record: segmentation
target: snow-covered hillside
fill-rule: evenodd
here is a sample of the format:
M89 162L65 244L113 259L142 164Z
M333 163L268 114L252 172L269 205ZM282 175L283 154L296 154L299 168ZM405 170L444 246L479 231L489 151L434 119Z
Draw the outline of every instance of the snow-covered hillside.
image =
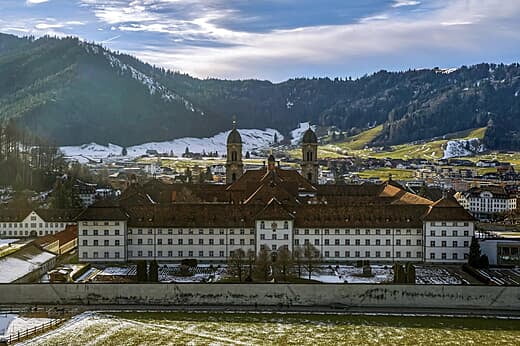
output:
M227 137L230 131L226 131L209 138L195 138L189 137L177 139L171 141L147 143L130 147L127 148L127 158L134 158L146 154L147 150L155 150L159 153L169 154L173 151L174 155L179 156L183 154L186 148L191 152L199 153L206 152L213 152L217 151L221 155L226 152L226 143ZM91 160L97 161L111 157L113 158L120 157L124 147L112 144L105 146L93 143L78 146L66 146L60 148L66 158L85 163ZM250 151L266 148L273 144L275 132L279 141L283 140L283 135L276 130L272 129L259 130L257 129L239 129L243 143L243 152Z
M444 150L444 159L451 158L467 156L471 156L484 151L485 149L483 144L482 144L480 139L476 138L473 138L465 140L452 140L448 141Z
M303 135L308 128L310 127L314 131L316 130L316 126L314 125L311 126L309 122L299 123L299 127L291 131L291 143L292 145L296 145L300 143Z

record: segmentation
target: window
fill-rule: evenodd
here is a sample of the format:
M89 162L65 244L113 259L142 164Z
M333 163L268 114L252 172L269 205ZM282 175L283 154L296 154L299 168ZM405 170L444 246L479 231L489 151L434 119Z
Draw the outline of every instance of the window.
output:
M399 258L401 257L401 252L399 251L396 252L396 257Z
M390 256L391 258L391 252L390 251L386 251L385 253L385 257L389 258Z
M98 246L98 240L94 240L93 243L94 246Z
M447 246L447 242L446 241L442 241L441 244L442 247L446 247Z
M452 244L452 246L456 248L457 246L458 248L458 242L457 241L453 241Z
M335 244L336 246L340 245L340 239L335 239ZM338 255L337 257L339 257Z
M183 257L183 251L181 250L182 251L178 251L178 257Z
M199 243L198 241L199 245L203 245L204 244L204 240L202 239L203 238L199 239Z
M89 235L88 234L88 232L86 229L82 231L82 235L85 236ZM5 224L4 225L5 227Z
M401 244L401 239L396 239L396 246L400 246Z
M288 240L289 239L289 235L288 234L284 234L284 240Z
M162 251L158 251L158 257L163 257L163 252Z
M458 254L457 253L453 253L452 255L452 259L457 260L458 258Z
M162 245L162 240L160 237L158 240L157 238L157 243L158 245Z
M467 247L469 246L469 242L468 241L464 241L464 247L468 248Z
M422 252L418 251L420 252L417 252L417 256L416 254L417 258L422 258Z
M82 254L82 258L87 258L88 257L88 253L87 252L83 252Z
M108 236L109 234L109 230L104 230L104 236Z
M319 239L315 239L314 244L316 246L320 245L319 244Z
M432 252L430 254L430 259L435 259L435 254L436 253Z
M299 244L299 239L295 239L294 242L297 247Z
M380 239L376 239L376 246L380 246L381 244L381 240ZM377 255L376 257L378 257Z
M96 236L98 235L98 230L93 230L93 235Z
M381 252L380 251L376 251L375 256L376 258L380 258L381 256Z
M98 252L93 252L93 258L98 258Z
M142 245L143 243L143 239L139 238L141 239L138 239L138 245Z
M454 237L458 236L458 231L456 230L453 231L453 235Z
M128 239L127 241L128 245L132 245L133 240L132 239Z
M240 245L245 245L245 239L240 239Z
M370 239L365 239L365 245L368 246L370 245Z
M181 238L179 239L178 240L178 245L183 245L183 239Z
M411 253L412 252L408 251L407 250L406 255L407 258L411 258Z
M272 250L275 251L277 250L277 245L276 244L272 244Z
M138 252L138 257L142 257L143 255L143 253L140 249Z
M445 260L447 258L446 253L442 253L441 256L442 259Z
M277 240L277 234L273 233L272 236L272 240Z
M359 251L355 251L355 257L360 257L360 252Z
M104 240L104 246L109 246L109 240Z
M214 239L210 238L212 239L209 239L209 245L214 245Z
M261 221L260 225L260 229L265 229L265 222L263 221Z
M224 257L225 256L224 251L219 251L219 255L220 257Z
M435 236L435 232L433 229L430 233L430 236L433 236L431 237Z
M469 231L464 231L464 236L469 236Z
M88 245L88 241L87 240L83 240L82 244L83 246L87 246Z
M430 241L430 247L435 247L436 246L435 241Z
M230 239L229 243L231 244L229 245L234 245L235 244L234 239Z
M224 245L224 239L219 239L219 243L220 245Z
M115 246L119 246L120 244L120 240L115 240L114 244Z
M325 251L324 255L325 253L325 257L330 257L330 255L329 251Z
M168 245L173 245L173 238L172 240L171 238L167 240Z
M441 236L445 237L447 234L446 230L442 230L441 232Z
M411 246L411 239L406 239L406 244L407 246Z
M421 239L417 239L416 244L418 246L422 246L422 240Z
M360 245L360 239L355 239L355 245L358 246Z
M203 251L199 251L198 257L199 256L200 257L204 257L204 252Z
M214 257L214 251L209 251L209 257Z
M369 258L370 256L370 251L366 251L365 253L365 257Z
M153 256L153 252L152 251L148 251L148 257L152 257Z
M328 246L329 244L330 246L330 242L329 239L325 239L324 241L324 245Z
M350 251L345 251L345 257L348 257L346 258L350 257Z
M188 245L193 245L193 239L188 239Z
M284 229L288 229L288 222L286 221L284 221Z
M391 244L391 240L390 239L386 239L385 244L385 245L390 246Z
M115 258L118 259L120 258L120 252L115 252L114 255Z
M173 251L168 251L168 257L173 257Z
M366 229L365 233L366 235L370 235L370 230L368 229Z
M345 239L345 245L349 246L350 244L350 239Z
M109 252L104 252L104 258L109 258Z

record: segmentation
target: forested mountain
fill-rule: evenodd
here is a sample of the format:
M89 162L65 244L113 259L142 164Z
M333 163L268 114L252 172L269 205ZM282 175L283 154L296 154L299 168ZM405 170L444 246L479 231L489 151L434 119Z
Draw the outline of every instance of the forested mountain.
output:
M376 145L396 144L488 125L485 141L489 148L520 149L520 64L505 65L483 64L450 70L435 69L400 72L380 72L354 80L347 78L292 79L278 84L255 80L234 81L211 79L204 80L154 67L127 55L111 52L98 45L82 42L73 38L21 38L0 34L0 120L15 119L19 126L25 127L41 137L52 138L59 145L93 142L127 145L191 136L209 136L229 128L231 116L236 114L241 128L275 128L286 133L303 121L325 126L335 126L349 132L384 123L383 131L372 143Z

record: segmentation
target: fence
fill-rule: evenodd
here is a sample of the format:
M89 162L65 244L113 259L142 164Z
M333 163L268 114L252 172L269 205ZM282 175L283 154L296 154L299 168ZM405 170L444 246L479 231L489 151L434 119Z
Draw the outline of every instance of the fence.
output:
M65 321L65 319L55 319L50 321L34 327L30 328L8 335L5 340L0 341L0 346L2 343L2 341L8 345L18 342L24 339L34 335L56 327Z

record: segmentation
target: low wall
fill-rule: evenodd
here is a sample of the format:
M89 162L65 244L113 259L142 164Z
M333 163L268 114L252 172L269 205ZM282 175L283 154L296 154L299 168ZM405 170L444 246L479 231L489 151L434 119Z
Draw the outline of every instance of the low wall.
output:
M384 285L302 284L91 284L0 284L0 305L23 304L138 305L142 304L157 305L276 305L281 304L293 306L332 306L373 307L446 308L483 309L520 311L520 287L479 286L405 285Z

